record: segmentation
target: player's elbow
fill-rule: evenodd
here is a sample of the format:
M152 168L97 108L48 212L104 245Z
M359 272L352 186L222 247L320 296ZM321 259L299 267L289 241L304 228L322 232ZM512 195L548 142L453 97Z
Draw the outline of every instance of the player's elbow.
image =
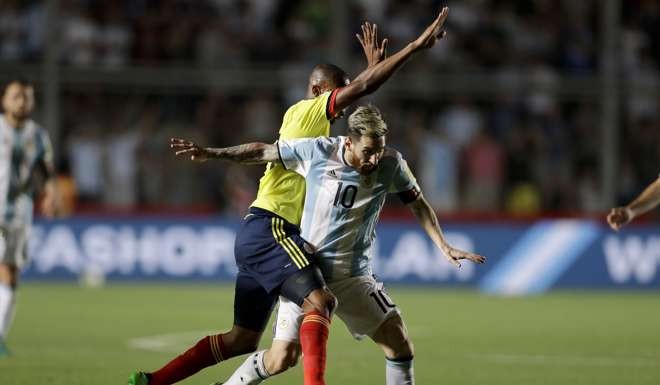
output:
M358 90L359 95L362 96L370 93L376 90L375 83L371 77L367 77L367 78L359 82L357 92Z

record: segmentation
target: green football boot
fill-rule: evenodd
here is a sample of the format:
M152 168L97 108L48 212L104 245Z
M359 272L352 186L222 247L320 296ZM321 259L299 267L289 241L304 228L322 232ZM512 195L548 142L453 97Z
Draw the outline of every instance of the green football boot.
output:
M147 376L144 372L135 372L130 375L130 376L128 380L128 385L147 385L149 384L149 380Z

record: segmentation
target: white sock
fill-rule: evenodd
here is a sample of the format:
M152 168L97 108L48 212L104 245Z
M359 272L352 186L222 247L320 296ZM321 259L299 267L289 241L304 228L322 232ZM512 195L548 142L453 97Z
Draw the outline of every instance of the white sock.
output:
M386 359L386 385L414 385L414 379L413 360L411 359L403 361Z
M265 350L263 350L249 355L245 361L232 375L223 385L254 385L259 384L264 380L270 376L265 367L264 360L264 356Z
M8 286L4 284L0 284L0 338L5 339L8 333L9 327L13 318L14 311L15 305L14 290Z

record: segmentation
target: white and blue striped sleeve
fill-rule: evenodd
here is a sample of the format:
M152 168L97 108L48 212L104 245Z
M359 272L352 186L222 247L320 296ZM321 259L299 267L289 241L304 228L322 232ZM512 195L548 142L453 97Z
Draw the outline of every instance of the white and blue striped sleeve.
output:
M399 153L397 157L398 164L394 173L392 183L390 187L390 192L396 193L402 201L406 204L416 200L420 193L420 188L415 177L409 167L407 163Z
M314 157L317 140L314 138L307 138L303 139L285 140L280 140L277 142L280 160L285 169L293 171L305 177L308 173Z

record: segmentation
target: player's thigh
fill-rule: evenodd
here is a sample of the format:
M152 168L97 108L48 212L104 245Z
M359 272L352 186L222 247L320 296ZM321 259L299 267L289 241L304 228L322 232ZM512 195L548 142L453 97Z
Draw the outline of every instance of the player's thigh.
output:
M276 293L270 293L254 278L240 271L236 279L234 306L234 325L259 333L263 332L269 319L277 299Z
M267 291L272 293L278 292L301 306L307 294L324 287L324 281L311 262L310 250L305 247L306 243L299 235L299 228L278 217L263 215L262 210L251 208L253 214L244 221L235 243L235 255L239 269L252 277Z
M330 283L329 287L338 300L337 315L343 321L355 339L361 339L367 336L372 337L383 323L387 320L400 314L399 310L385 290L382 283L370 276L350 278Z
M409 358L414 355L412 341L411 341L405 324L401 316L398 314L385 321L371 337L373 341L383 349L386 357L393 359Z

